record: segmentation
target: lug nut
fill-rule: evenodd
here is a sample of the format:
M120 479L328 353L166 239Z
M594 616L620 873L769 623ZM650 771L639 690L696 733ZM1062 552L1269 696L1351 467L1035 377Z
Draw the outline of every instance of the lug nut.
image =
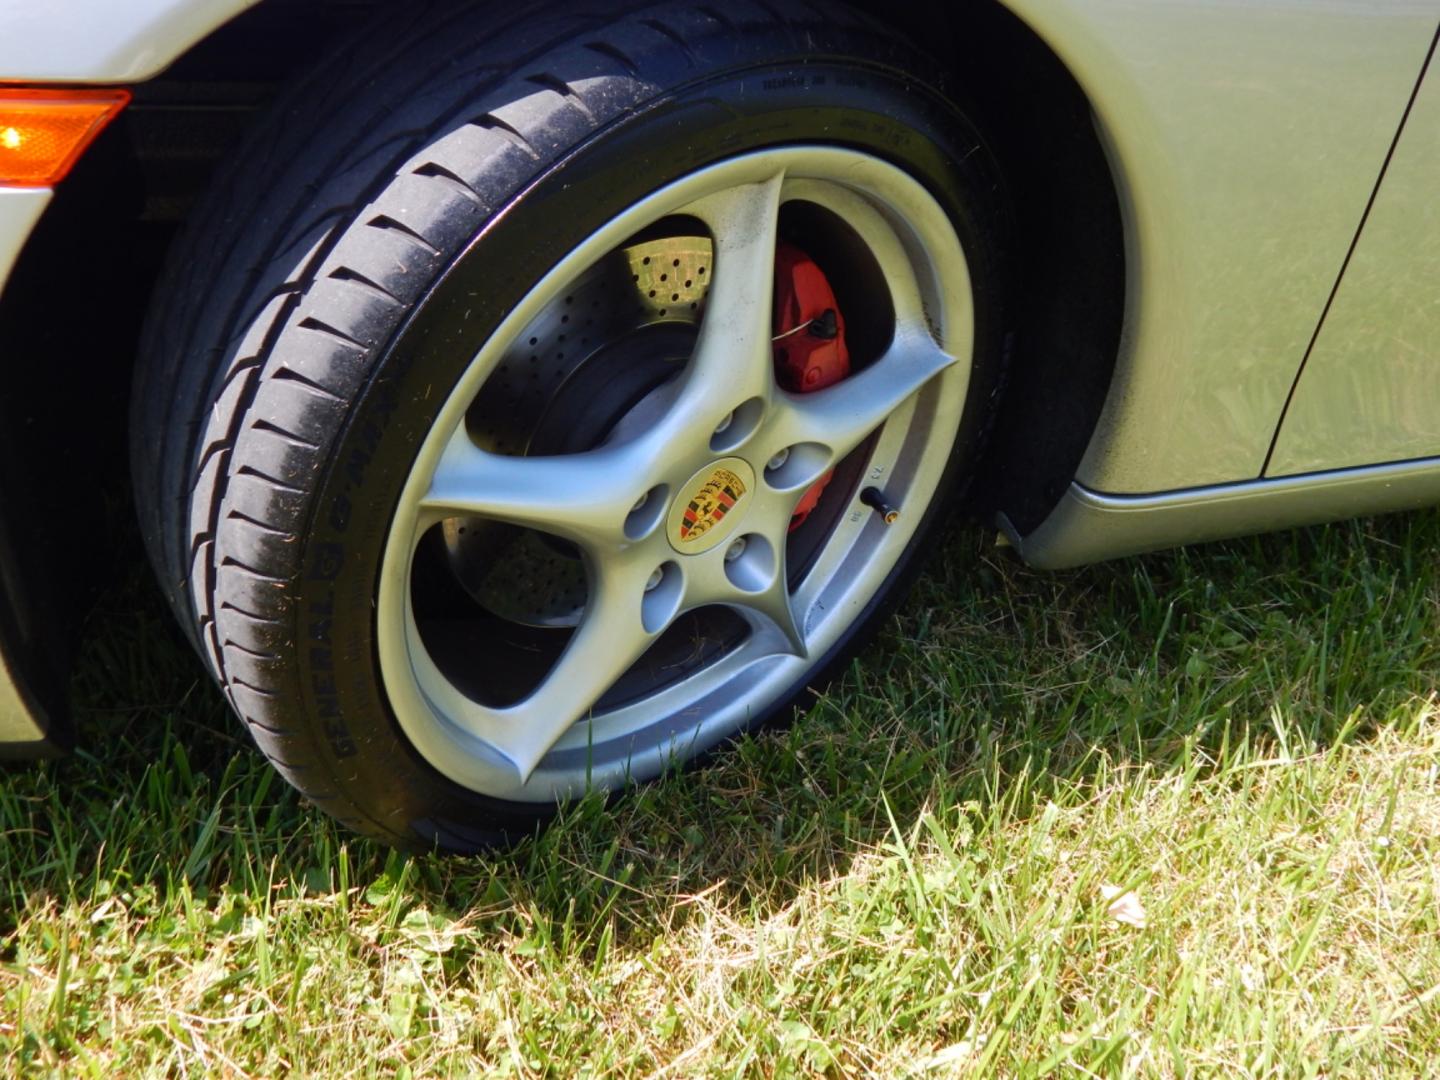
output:
M650 495L648 491L642 494L632 507L631 514L635 513L645 507L649 500Z
M731 543L724 556L727 563L732 563L739 559L745 552L747 545L746 539L742 536Z
M719 435L728 429L734 421L735 417L733 409L719 423L714 430L714 434Z
M783 448L774 454L769 460L766 467L767 471L776 471L785 465L790 455L790 448Z
M655 590L660 585L664 578L664 567L657 567L652 573L645 586L645 592L649 593Z

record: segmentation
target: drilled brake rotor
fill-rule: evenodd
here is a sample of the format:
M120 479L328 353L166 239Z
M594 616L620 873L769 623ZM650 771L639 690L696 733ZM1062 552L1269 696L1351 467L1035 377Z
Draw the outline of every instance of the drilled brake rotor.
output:
M574 453L603 443L614 427L648 395L678 372L690 354L712 272L713 247L707 237L683 236L640 241L609 254L533 320L496 367L466 416L470 434L478 446L493 453L517 456ZM577 625L587 599L586 572L578 552L561 541L537 532L472 517L446 520L442 532L452 571L471 596L491 613L519 624L542 627L567 627Z

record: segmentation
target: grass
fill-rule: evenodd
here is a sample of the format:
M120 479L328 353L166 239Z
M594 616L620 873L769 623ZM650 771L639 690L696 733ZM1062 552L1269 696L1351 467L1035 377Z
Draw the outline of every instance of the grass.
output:
M80 1075L949 1076L1412 1076L1440 1071L1440 632L1440 515L1432 512L1219 545L1057 575L1036 573L960 534L877 646L794 728L741 742L711 766L635 792L608 808L583 802L544 835L512 852L468 861L401 857L353 839L303 805L257 759L140 584L116 591L95 614L75 684L84 748L65 763L6 769L0 792L0 1072Z

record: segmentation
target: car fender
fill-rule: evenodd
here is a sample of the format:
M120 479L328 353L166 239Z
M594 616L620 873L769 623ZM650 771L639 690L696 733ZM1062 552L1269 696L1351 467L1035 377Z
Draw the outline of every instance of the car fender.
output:
M150 79L205 36L259 0L45 0L0 0L0 79L5 82L92 83L126 83Z
M1114 383L1077 478L1088 489L1113 494L1143 494L1254 479L1260 474L1287 395L1344 260L1424 62L1437 22L1434 5L1413 0L1344 0L1298 3L1294 0L1004 0L1049 46L1087 94L1115 176L1126 232L1127 314Z

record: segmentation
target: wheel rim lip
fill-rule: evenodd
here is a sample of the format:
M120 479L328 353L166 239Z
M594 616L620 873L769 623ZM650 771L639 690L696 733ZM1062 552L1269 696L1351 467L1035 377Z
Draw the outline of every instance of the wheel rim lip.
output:
M391 521L382 558L375 612L377 649L383 688L402 731L424 759L452 780L483 795L519 802L547 803L656 774L677 760L706 750L775 705L840 642L875 597L908 546L933 497L958 432L973 351L974 325L969 271L961 245L943 208L914 178L877 157L837 147L794 146L751 152L699 169L633 204L575 247L510 311L469 362L418 450ZM783 170L786 188L803 189L807 183L827 184L862 195L888 218L918 270L925 270L935 291L924 310L931 334L957 361L888 418L877 437L897 439L896 461L910 457L904 497L918 508L889 527L867 520L820 592L830 601L823 615L802 625L811 658L773 655L747 661L737 649L656 694L572 726L523 784L510 761L441 712L425 685L439 673L420 640L408 587L418 531L417 508L433 477L442 452L478 392L517 337L587 267L645 227L710 194L772 177ZM841 571L858 556L864 571L840 586ZM930 431L918 440L891 430L908 426ZM884 531L861 551L861 532L878 527ZM745 693L726 695L726 688L744 675Z

